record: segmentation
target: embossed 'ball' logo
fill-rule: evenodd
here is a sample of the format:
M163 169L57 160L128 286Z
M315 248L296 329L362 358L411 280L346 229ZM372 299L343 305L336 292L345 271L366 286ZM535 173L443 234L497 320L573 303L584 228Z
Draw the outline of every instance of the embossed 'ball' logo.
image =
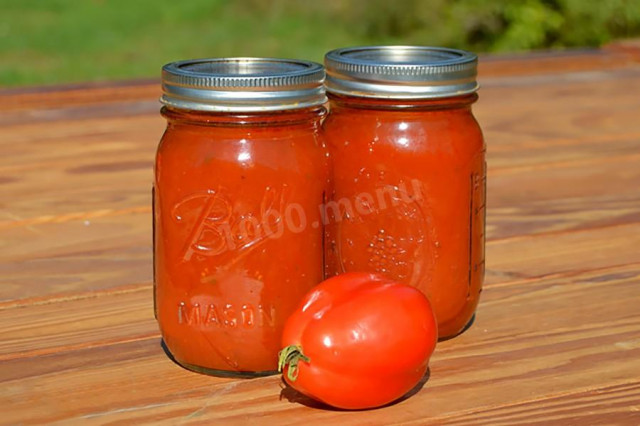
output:
M288 188L286 184L280 188L266 187L262 197L255 205L260 207L254 211L243 204L235 205L222 189L203 191L189 195L174 205L171 213L173 220L189 231L186 236L183 251L183 261L189 261L194 255L209 257L216 256L229 252L243 252L254 249L264 243L268 238L275 239L281 237L285 231L282 212L288 213L285 203L285 199ZM299 207L294 202L292 206Z

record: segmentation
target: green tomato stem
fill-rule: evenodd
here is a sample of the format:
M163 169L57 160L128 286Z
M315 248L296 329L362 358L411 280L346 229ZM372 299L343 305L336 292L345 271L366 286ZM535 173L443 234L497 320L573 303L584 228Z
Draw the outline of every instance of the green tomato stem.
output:
M291 345L286 347L279 352L278 367L278 371L282 372L285 366L288 366L287 376L290 381L296 381L299 371L298 364L301 360L306 362L310 362L310 359L304 354L300 345Z

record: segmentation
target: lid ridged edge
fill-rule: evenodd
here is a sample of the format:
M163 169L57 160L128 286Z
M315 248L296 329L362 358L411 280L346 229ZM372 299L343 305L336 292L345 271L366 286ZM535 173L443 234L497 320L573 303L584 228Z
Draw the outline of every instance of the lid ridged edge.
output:
M478 91L477 76L477 56L473 53L461 50L436 47L418 46L364 46L338 49L328 52L325 56L325 65L327 73L326 88L329 93L361 97L396 99L418 99L439 98L464 95Z
M213 58L181 61L167 64L162 68L162 84L163 94L160 100L166 106L193 110L238 112L269 111L305 108L323 104L326 100L323 84L325 75L322 65L309 61L270 58ZM252 66L264 67L253 73L245 71ZM204 72L200 68L211 65L211 72ZM246 69L241 74L237 70L241 67ZM225 72L225 66L230 67Z

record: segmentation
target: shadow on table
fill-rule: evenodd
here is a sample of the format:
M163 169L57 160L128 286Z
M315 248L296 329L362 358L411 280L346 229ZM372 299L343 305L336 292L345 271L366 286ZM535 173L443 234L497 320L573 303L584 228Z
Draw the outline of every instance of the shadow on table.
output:
M313 399L301 393L290 386L281 378L280 386L281 384L280 400L285 399L292 403L297 403L308 407L330 411L360 411L358 410L348 410L333 407L319 401ZM167 357L177 365L184 369L218 377L222 377L243 378L236 373L232 373L220 371L201 371L207 369L200 369L196 367L182 364L176 360L167 347L163 339L161 339L160 344ZM419 392L429 380L430 376L430 368L416 385L402 397L383 406L374 408L375 409L392 406L406 400ZM269 372L258 376L244 376L244 378L256 378L262 376L277 374L277 372Z
M330 411L359 411L357 410L349 410L336 408L315 400L301 393L290 386L282 378L281 386L283 387L280 393L280 400L285 399L292 403L297 403L308 407ZM377 407L376 409L391 406L399 403L411 397L420 391L428 381L430 377L430 369L428 369L426 373L417 385L402 397L381 407Z
M460 332L454 335L441 339L437 340L440 342L449 340L459 336L469 330L471 326L475 323L476 317L476 313L474 313L470 320Z
M277 375L279 373L275 370L271 371L254 372L244 371L238 371L216 370L192 365L178 361L169 350L163 338L161 340L160 345L167 357L178 366L186 370L202 374L213 377L247 379Z

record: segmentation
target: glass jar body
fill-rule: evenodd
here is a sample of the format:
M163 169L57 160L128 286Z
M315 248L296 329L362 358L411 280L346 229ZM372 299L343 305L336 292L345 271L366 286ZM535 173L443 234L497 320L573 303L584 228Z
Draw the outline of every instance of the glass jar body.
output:
M206 373L228 375L261 375L276 371L282 325L305 293L322 279L323 232L319 207L323 201L328 177L325 148L320 132L320 121L326 111L321 107L301 111L248 115L190 112L162 108L169 123L157 150L154 189L154 257L155 311L166 347L176 361L188 368Z
M332 184L327 211L329 215L326 248L326 274L333 275L347 271L365 271L381 273L418 288L432 301L438 322L440 339L444 339L460 333L471 320L476 309L484 275L485 186L486 178L485 147L480 128L471 111L471 105L477 98L476 94L461 97L422 101L381 100L331 95L330 100L330 113L323 126L332 162Z

